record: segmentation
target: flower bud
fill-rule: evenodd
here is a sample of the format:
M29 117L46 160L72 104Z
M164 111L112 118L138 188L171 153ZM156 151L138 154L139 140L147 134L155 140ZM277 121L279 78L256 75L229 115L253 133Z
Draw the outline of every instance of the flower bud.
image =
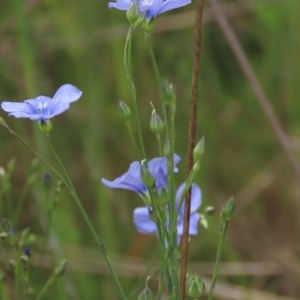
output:
M199 160L203 154L204 150L204 137L202 137L195 147L193 151L193 158L195 162Z
M235 211L235 202L233 197L231 197L226 203L222 209L221 214L220 212L220 217L221 223L226 223L224 222L230 221Z
M164 79L162 83L161 94L163 102L165 105L169 105L174 106L176 101L176 97L174 89L172 84L169 84L167 80Z
M193 275L187 282L187 292L186 290L187 295L188 295L193 298L198 298L205 294L205 285L201 278L199 276Z
M46 134L46 135L49 134L52 128L52 124L51 120L47 120L49 121L41 121L39 124L39 128L41 131L42 132Z
M145 166L145 162L143 162L142 161L141 166L140 174L142 181L148 189L153 189L155 186L155 179L149 169Z
M169 198L168 191L164 188L163 187L159 193L158 197L157 202L158 205L164 207L167 203L168 205Z
M8 264L9 270L15 272L16 270L16 268L17 266L15 261L11 259L11 260L8 261Z
M6 172L5 168L1 167L0 168L0 179L3 179L5 177L6 173Z
M193 173L195 174L200 170L201 164L200 160L199 160L195 162L192 169Z
M0 125L7 125L5 121L1 116L0 119Z
M157 113L156 113L155 109L152 111L152 115L150 121L150 128L153 133L157 135L160 135L164 130L164 123Z
M145 287L143 290L142 290L138 297L138 300L151 300L153 299L151 291L148 286L147 283Z
M132 1L126 13L126 17L128 21L129 21L131 25L133 25L135 24L139 17L140 13L139 5L137 0L133 0L135 1Z
M61 276L65 273L66 269L66 267L68 263L66 259L62 260L59 264L54 270L54 274L57 276Z
M10 228L11 228L11 224L9 220L5 218L3 218L1 222L1 226L4 232L7 232L5 233L9 232Z
M0 235L0 240L4 241L8 240L9 236L7 232L1 232Z
M146 20L146 11L145 11L141 13L140 14L137 20L134 25L137 27L143 24Z
M207 206L205 209L205 213L210 216L214 214L215 212L215 207L211 206Z
M117 110L117 114L119 118L125 121L127 121L131 115L131 111L128 105L121 100L119 100L119 102Z
M146 19L142 24L141 23L142 28L147 35L150 35L154 28L155 23L154 22L154 18L153 18L149 20Z
M31 172L35 172L37 170L39 163L39 158L35 157L37 158L35 158L31 161L30 168Z
M7 166L8 175L9 174L10 174L14 171L16 166L16 162L15 158L12 158L9 162Z
M27 255L23 255L20 257L20 261L22 265L26 267L27 265L28 267L29 261L29 257Z
M46 175L45 173L43 180L44 178L44 187L45 191L49 192L51 190L53 183L53 181L50 175L47 173Z

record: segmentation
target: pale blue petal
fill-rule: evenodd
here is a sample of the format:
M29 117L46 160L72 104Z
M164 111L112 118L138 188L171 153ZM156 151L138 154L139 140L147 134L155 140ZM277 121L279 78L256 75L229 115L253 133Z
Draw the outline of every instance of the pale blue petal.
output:
M190 215L190 222L189 231L189 235L197 235L198 233L198 224L200 217L201 216L197 213L194 213ZM182 217L178 222L177 225L177 232L179 236L183 235L183 225L184 221Z
M147 207L141 207L135 209L133 215L133 220L135 225L138 232L145 234L156 232L157 228L156 229L156 224L150 219Z
M76 101L81 97L82 93L79 89L74 86L70 84L66 84L62 86L61 86L57 92L55 94L52 100L49 104L48 109L49 115L56 115L60 114L68 109L71 103Z
M31 106L25 103L13 102L2 102L1 105L2 109L10 114L9 115L9 116L13 116L17 118L27 118L36 112L31 108Z
M168 1L163 1L162 5L156 9L155 14L155 16L159 14L163 13L167 11L181 7L187 5L191 3L191 0L166 0Z
M192 213L198 210L201 205L202 202L201 191L198 185L194 184L192 184L192 189L191 208L191 213ZM178 189L176 193L176 198L175 202L176 207L178 207L180 200L181 195L184 190L186 183L183 183ZM180 209L179 215L182 216L183 216L184 208L184 201Z

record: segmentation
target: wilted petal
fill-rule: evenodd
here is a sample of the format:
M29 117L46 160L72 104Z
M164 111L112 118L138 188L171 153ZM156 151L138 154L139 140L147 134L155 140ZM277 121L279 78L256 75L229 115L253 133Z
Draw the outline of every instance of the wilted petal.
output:
M135 208L133 215L133 220L136 227L137 231L144 234L148 234L156 231L157 230L156 225L149 217L148 208L146 207Z

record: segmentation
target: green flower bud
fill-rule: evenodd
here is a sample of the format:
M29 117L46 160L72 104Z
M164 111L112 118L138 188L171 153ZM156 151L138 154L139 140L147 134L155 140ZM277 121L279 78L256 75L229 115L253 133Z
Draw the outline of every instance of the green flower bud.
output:
M193 151L193 157L194 161L198 161L201 157L203 155L204 149L204 137L202 137L195 147Z
M200 160L199 160L195 162L192 169L193 173L195 174L200 170L201 164Z
M169 84L167 80L164 79L162 83L162 87L161 91L162 99L165 105L169 105L174 106L176 101L176 97L174 89L172 84Z
M16 266L17 266L15 261L11 259L11 260L8 261L8 266L10 271L15 272L16 270Z
M142 162L141 164L141 168L140 173L142 181L148 189L153 189L155 186L155 179L149 169L145 166L145 162Z
M147 19L141 24L142 28L147 35L150 35L152 32L154 28L155 23L154 22L154 18L151 18L153 19L147 20Z
M187 289L186 291L187 295L188 295L193 298L198 298L205 294L205 285L201 278L201 277L194 275L187 281Z
M23 266L27 267L29 263L29 256L25 255L23 255L20 257L20 261Z
M135 23L134 25L137 27L143 24L146 20L145 15L146 17L146 11L145 11L141 13L140 13L139 17Z
M0 125L7 125L5 121L1 116L0 119Z
M7 232L1 232L0 235L0 240L4 241L8 240L9 236Z
M117 114L119 118L125 121L127 121L131 115L131 111L128 105L121 100L119 100L118 108L117 110Z
M232 217L235 211L235 201L233 197L231 197L226 203L222 209L222 210L220 214L220 219L222 224L230 220Z
M29 234L29 235L27 239L27 243L29 247L32 247L36 242L36 236L33 234Z
M49 134L52 128L52 124L51 120L47 120L49 121L41 121L39 124L39 128L41 131L42 132L46 134L47 135Z
M16 161L15 158L12 158L9 162L7 166L7 168L8 174L12 174L12 173L15 169L16 165Z
M200 220L199 221L202 226L206 229L208 228L208 223L207 219L205 215L201 214L200 216Z
M128 21L129 21L131 25L134 25L138 19L140 14L140 12L138 2L137 0L133 1L132 1L126 13L126 17Z
M160 206L165 207L166 203L167 205L169 200L168 194L168 191L164 188L162 188L158 196L157 203Z
M145 287L143 290L142 290L138 297L138 300L151 300L153 299L151 291L148 286L147 283Z
M30 232L30 228L26 227L28 228L26 228L22 231L21 235L23 239L27 239L28 236Z
M30 166L31 172L35 172L37 170L39 163L39 158L35 157L37 158L34 158L31 162Z
M1 167L0 168L0 179L3 179L5 177L6 173L6 172L5 168Z
M155 109L152 111L152 115L150 121L150 128L153 133L157 135L160 135L164 130L164 123L157 113L156 113Z
M59 264L54 270L54 274L57 276L61 276L65 273L67 264L68 264L68 262L65 258L64 260L62 260Z
M5 218L4 219L3 218L1 222L1 226L3 230L3 231L7 233L10 229L11 228L11 224L9 220Z
M215 212L215 208L212 206L207 206L205 209L205 213L210 216L214 214Z

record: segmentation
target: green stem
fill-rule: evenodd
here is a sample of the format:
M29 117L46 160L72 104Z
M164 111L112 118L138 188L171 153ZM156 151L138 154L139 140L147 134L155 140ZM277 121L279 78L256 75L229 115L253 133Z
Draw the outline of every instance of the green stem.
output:
M36 298L36 300L40 300L45 293L46 293L49 288L53 283L55 278L56 278L56 275L53 273L46 282L39 293Z
M20 197L19 197L15 211L14 218L13 216L12 222L14 225L15 226L21 211L25 198L26 195L29 190L29 189L36 179L37 177L35 173L34 173L30 175L29 178L25 184L25 185L22 190Z
M126 126L127 126L130 138L131 141L136 152L136 154L139 160L141 161L142 159L140 155L139 151L134 138L131 127L129 121L126 121Z
M229 222L227 220L225 223L221 225L221 234L218 246L216 262L214 270L212 282L211 286L208 300L212 300L214 288L215 288L216 281L218 272L219 266L221 259L221 257L224 241L228 225Z
M2 124L9 132L17 138L30 150L44 163L50 168L57 177L61 179L61 180L70 191L71 189L71 188L67 182L54 167L53 167L41 156L23 139L16 133L6 124Z
M130 26L127 36L124 51L124 62L125 70L130 86L132 97L133 114L134 116L137 128L138 138L140 146L141 153L142 154L138 156L140 160L146 159L146 155L145 150L142 133L140 121L138 111L135 86L133 81L131 65L132 65L131 59L131 55L132 51L131 52L132 44L132 35L135 28L134 26Z
M160 135L156 135L158 145L159 155L161 158L163 155L162 147L161 140L161 136Z
M78 208L82 215L90 231L101 251L103 255L107 265L116 284L119 290L122 299L126 299L125 295L119 281L115 272L113 268L105 247L102 241L97 234L88 216L85 211L72 183L72 182L64 166L53 147L49 138L49 136L47 136L48 143L53 154L63 171L71 188L71 192L70 192L78 207Z

